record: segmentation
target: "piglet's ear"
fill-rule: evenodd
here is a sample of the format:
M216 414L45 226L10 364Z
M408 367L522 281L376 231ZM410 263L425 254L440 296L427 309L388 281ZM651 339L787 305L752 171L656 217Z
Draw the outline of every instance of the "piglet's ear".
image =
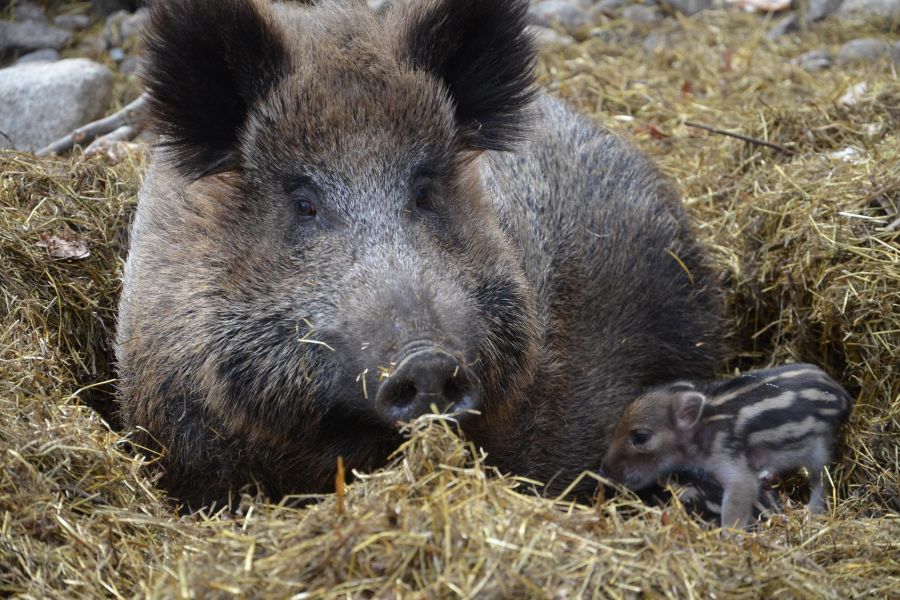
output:
M535 53L532 42L525 29L528 4L526 0L430 0L413 6L406 16L401 44L412 67L430 72L446 86L455 104L457 124L468 147L483 150L506 150L521 137L524 120L523 110L532 99Z
M674 414L676 425L680 430L687 430L693 428L700 420L706 401L705 396L699 392L691 391L680 394L675 401L674 410Z
M143 78L149 93L151 118L162 144L169 147L171 163L187 177L200 177L234 168L239 160L237 145L241 129L253 104L261 99L283 76L288 66L289 58L281 33L271 16L268 4L251 0L156 0L150 4L150 24L145 35L146 57Z

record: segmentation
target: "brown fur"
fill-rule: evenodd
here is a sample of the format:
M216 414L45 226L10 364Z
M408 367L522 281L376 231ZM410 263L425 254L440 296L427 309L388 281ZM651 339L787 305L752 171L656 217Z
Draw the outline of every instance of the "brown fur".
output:
M338 455L352 468L374 469L400 441L395 424L375 404L380 371L391 371L413 342L451 353L478 384L480 416L463 421L463 428L500 468L547 481L557 492L584 469L597 469L615 420L629 398L650 384L712 373L719 355L717 287L674 192L647 159L543 94L532 102L532 51L524 32L526 2L517 0L428 0L399 5L376 18L359 2L278 3L241 1L169 0L155 4L146 76L158 130L165 136L141 192L121 301L117 347L123 415L142 443L164 447L165 485L191 504L208 503L251 481L271 495L330 490ZM411 201L425 185L427 204ZM316 206L313 218L296 207Z

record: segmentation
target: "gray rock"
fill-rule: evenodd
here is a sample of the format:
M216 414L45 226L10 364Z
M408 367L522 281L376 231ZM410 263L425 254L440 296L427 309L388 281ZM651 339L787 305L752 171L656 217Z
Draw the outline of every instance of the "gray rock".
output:
M110 59L118 63L123 61L127 55L122 49L117 47L110 50L108 54Z
M670 46L671 46L671 36L669 33L662 31L653 31L644 40L642 44L643 49L650 53L661 51Z
M46 48L61 49L71 42L72 37L70 32L51 25L35 21L16 22L8 21L0 21L0 57L5 57L15 53L25 53Z
M620 26L616 27L601 26L594 29L589 32L589 36L600 41L605 44L616 46L631 45L636 43L640 39L638 34L634 30L634 28Z
M806 11L805 20L809 24L823 19L839 10L845 0L809 0Z
M528 30L535 40L538 46L542 48L549 46L569 45L575 43L575 39L568 35L560 33L550 28L536 25L529 25Z
M37 150L74 129L103 115L110 104L113 80L112 74L106 67L86 59L68 59L52 63L33 63L0 69L0 128L11 140L14 148L21 150ZM0 144L9 144L5 139L1 138Z
M149 12L145 7L133 13L124 10L115 12L108 17L104 25L104 39L108 48L120 47L126 44L139 35L149 18Z
M140 2L133 0L92 0L92 12L97 15L105 17L117 11L123 10L130 11L136 9Z
M839 14L859 14L878 17L895 20L900 19L900 0L844 0L839 10Z
M568 33L573 33L590 24L591 20L586 11L570 1L564 0L544 0L530 8L529 13L533 24L549 27L559 23Z
M599 13L608 14L612 14L625 5L629 0L602 0L595 5L590 14Z
M823 70L831 66L833 61L832 54L825 50L812 50L797 56L790 63L807 71L812 72Z
M104 24L103 38L107 48L117 47L122 45L125 40L121 33L122 25L132 14L126 10L119 10L109 15Z
M77 54L80 56L97 60L102 60L103 55L108 51L104 40L99 36L84 36L76 47Z
M690 16L705 10L710 9L713 5L713 0L667 0L669 5L680 13Z
M53 21L56 26L69 31L80 31L87 28L91 24L91 20L89 16L80 14L74 14L70 15L61 15L56 17Z
M629 5L622 10L622 17L627 20L635 22L655 22L661 19L662 17L656 9L647 6L639 5Z
M54 62L60 60L60 55L58 51L47 47L46 49L38 50L24 55L17 59L14 64L18 65L23 64L42 62Z
M801 23L808 25L821 20L838 10L844 0L809 0L805 12L801 14L797 12L788 15L777 22L767 34L770 39L775 39L787 33L798 30Z
M768 38L774 40L790 32L798 30L798 19L796 14L791 14L776 22L775 24L766 34Z
M129 56L124 59L119 67L120 74L121 73L129 76L137 73L140 65L140 61L137 57L133 56Z
M860 62L875 61L892 56L893 50L892 45L884 41L872 38L862 38L850 41L841 46L837 53L836 62L841 65L847 65Z
M121 24L120 33L125 42L139 35L142 31L149 18L149 11L145 8L141 8L126 18Z
M32 2L25 2L19 1L13 6L12 15L12 20L20 22L28 21L32 21L44 23L48 21L44 7Z

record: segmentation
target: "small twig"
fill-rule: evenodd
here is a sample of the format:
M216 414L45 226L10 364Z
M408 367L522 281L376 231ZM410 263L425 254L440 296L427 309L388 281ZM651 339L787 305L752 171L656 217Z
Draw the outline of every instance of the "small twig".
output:
M707 125L690 121L683 122L687 126L704 130L717 134L735 138L749 143L763 146L778 150L788 154L795 154L795 151L782 145L776 143L770 142L742 134L732 132Z
M125 125L118 128L112 132L96 139L85 149L84 153L87 157L108 152L116 142L130 141L137 137L140 132L139 128L131 125Z
M337 469L335 479L335 490L337 506L336 505L338 515L343 515L345 511L345 494L346 480L344 460L342 456L338 456L337 461Z
M892 222L885 227L883 231L892 231L897 230L900 226L900 218L898 218Z
M117 113L96 121L87 124L75 130L68 135L55 141L37 152L37 156L45 156L53 154L60 154L71 150L76 145L89 143L108 134L113 133L126 126L131 127L135 137L143 127L146 105L148 96L145 92Z

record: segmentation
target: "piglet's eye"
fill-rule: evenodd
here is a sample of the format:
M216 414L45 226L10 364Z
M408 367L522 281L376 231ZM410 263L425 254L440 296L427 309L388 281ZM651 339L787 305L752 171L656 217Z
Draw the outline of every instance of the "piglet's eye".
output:
M644 430L632 430L630 433L630 437L631 443L635 446L641 446L647 443L650 439L652 434L648 431Z

